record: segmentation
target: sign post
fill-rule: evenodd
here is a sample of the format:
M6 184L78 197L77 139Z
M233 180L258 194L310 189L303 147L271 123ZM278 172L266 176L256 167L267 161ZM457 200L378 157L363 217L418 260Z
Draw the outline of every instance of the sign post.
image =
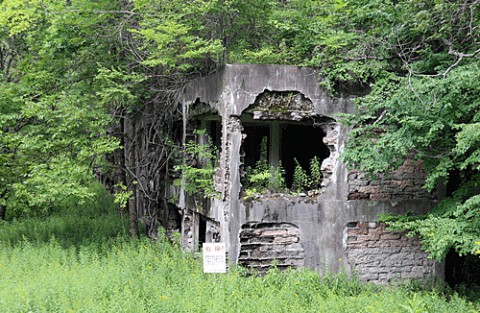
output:
M226 252L224 243L203 243L203 269L204 273L226 273Z

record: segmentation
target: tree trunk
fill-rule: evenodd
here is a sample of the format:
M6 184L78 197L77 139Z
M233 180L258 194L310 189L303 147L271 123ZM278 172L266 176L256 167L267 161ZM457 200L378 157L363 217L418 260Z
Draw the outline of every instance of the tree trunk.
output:
M6 207L2 205L0 205L0 220L5 220L6 214Z
M115 166L114 179L114 185L118 184L128 186L126 175L125 162L125 148L121 149L118 149L113 152L113 161ZM120 139L120 147L126 147L125 141L124 128L124 118L121 118L119 124L114 126L115 128L114 133L116 138ZM123 215L127 213L128 203L126 207L120 207L120 211L119 213ZM116 114L121 114L121 112L116 112Z
M128 201L129 223L129 230L131 238L138 238L139 236L138 222L136 202L136 186L134 174L135 172L135 129L133 125L133 117L126 115L124 117L124 139L125 143L124 147L125 161L125 174L127 186L129 191L132 191L132 195Z
M0 205L0 220L5 220L6 214L6 206L5 206L1 204ZM0 194L0 199L2 199L4 197L5 193L1 193L3 194Z

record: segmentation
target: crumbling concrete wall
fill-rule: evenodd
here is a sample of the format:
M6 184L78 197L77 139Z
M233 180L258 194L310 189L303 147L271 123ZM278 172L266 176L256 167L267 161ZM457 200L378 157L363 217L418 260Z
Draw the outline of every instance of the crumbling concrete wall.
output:
M367 222L354 222L347 225L346 232L346 251L348 263L352 266L354 271L358 277L366 281L372 281L378 283L385 283L393 281L399 282L412 279L425 281L433 278L435 273L435 264L433 260L429 259L427 253L421 250L419 242L417 238L408 238L404 232L387 231L385 223Z
M266 90L279 92L290 91L296 91L302 94L312 102L315 114L333 117L336 112L353 112L353 105L345 98L333 98L327 95L327 91L320 86L320 77L313 68L291 66L226 64L224 68L213 74L187 85L179 100L186 104L193 104L198 99L202 102L208 104L222 117L231 116L240 116L244 110L254 103L257 97Z
M360 173L350 172L338 158L348 137L350 129L335 122L334 117L336 113L353 113L353 106L349 98L332 98L319 86L320 79L313 69L289 66L257 65L228 65L222 70L187 86L181 100L184 106L185 118L189 118L196 114L194 108L185 108L194 103L203 103L211 107L206 111L204 105L199 112L212 111L218 113L222 122L221 165L215 179L220 196L212 200L209 208L203 209L202 213L219 223L221 241L225 242L230 263L244 262L262 267L273 258L280 260L289 260L295 266L302 264L321 273L325 271L366 271L361 263L355 263L355 253L364 259L368 259L374 248L367 247L374 240L357 242L345 237L346 226L353 221L361 223L376 223L378 214L387 212L400 214L409 211L424 213L432 207L434 197L420 189L425 179L417 163L405 163L401 169L390 178L383 178L375 182ZM240 179L242 134L243 129L241 115L250 109L258 121L277 118L295 121L311 118L315 127L321 127L325 135L323 141L331 152L321 165L323 179L321 192L310 197L281 194L255 199L240 199L241 183ZM433 276L439 265L422 260L422 265L411 265L409 278L423 278ZM391 258L397 257L407 260L413 260L420 255L417 241L400 241L408 246L400 248L401 254L391 252ZM379 267L381 271L367 279L382 282L395 276L398 266L393 261ZM270 115L264 107L275 106L275 102L284 103L284 99L277 99L278 94L292 96L293 110L277 110L280 115ZM298 235L289 235L289 228L280 229L256 228L251 225L294 225ZM268 98L271 102L254 105L257 98L266 92L274 95ZM278 242L285 241L285 245L272 247L261 243L270 240ZM298 259L293 259L289 252L298 250ZM181 200L179 205L183 210L189 205ZM371 232L385 232L377 226ZM320 117L321 124L315 124L315 117ZM353 246L353 242L361 244L358 249ZM254 258L264 258L256 264ZM399 277L409 276L402 272ZM189 207L193 211L197 211L196 207ZM304 252L298 247L299 242ZM303 142L308 145L308 139Z
M300 233L299 237L304 249L304 265L321 273L344 270L350 273L357 272L356 264L351 260L355 259L354 253L348 254L354 246L348 246L346 234L346 227L353 221L359 221L367 224L371 221L376 221L378 213L404 213L409 208L421 213L422 209L426 211L432 205L430 201L421 200L413 206L412 201L407 200L390 203L386 201L379 202L371 201L336 201L326 194L322 194L317 198L281 196L274 198L262 198L252 201L242 201L236 220L231 221L230 226L232 230L236 229L237 233L241 235L242 230L241 226L248 221L256 221L264 223L282 223L286 222L296 225ZM411 260L417 258L419 251L418 241L412 241L408 244L416 249L410 249L404 248L402 256ZM433 265L425 263L425 273L429 272L428 277L435 276L442 267L437 264ZM394 273L397 269L393 267L389 269L387 263L382 269L383 273ZM383 276L379 279L371 281L382 282Z

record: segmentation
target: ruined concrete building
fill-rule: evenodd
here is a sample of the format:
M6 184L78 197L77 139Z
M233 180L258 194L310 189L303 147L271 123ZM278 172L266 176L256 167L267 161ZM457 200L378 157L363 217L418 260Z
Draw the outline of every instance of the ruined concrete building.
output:
M184 141L190 140L193 129L204 129L220 152L219 165L215 178L216 197L206 200L188 194L177 188L172 195L183 213L181 233L183 246L194 251L204 242L225 242L229 263L239 263L247 267L263 271L274 263L279 267L307 267L319 272L344 270L355 273L364 280L382 283L394 280L415 279L428 279L442 275L441 265L434 262L421 250L417 238L407 238L403 233L388 231L384 224L377 221L378 214L386 212L403 213L409 210L420 213L425 212L434 204L436 196L422 189L425 177L420 163L408 159L395 173L372 181L364 174L349 170L339 159L350 129L336 122L336 113L354 111L350 98L356 93L337 98L330 97L321 86L320 79L313 69L292 66L254 65L226 65L223 69L186 86L181 99L186 119ZM284 176L284 184L291 192L264 192L260 194L245 189L245 177L248 168L253 168L262 157L271 169L281 165ZM298 164L308 173L309 162L316 157L320 165L319 185L312 189L292 190ZM198 141L205 141L204 135L196 135Z

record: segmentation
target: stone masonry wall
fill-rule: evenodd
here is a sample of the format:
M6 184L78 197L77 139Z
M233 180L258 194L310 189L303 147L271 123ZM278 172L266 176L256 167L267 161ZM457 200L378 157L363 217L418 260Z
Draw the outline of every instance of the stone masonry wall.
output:
M420 249L420 245L417 238L407 238L404 232L399 232L387 231L385 223L371 222L359 222L355 223L348 223L346 231L346 253L348 262L352 268L352 271L362 279L366 281L371 281L377 283L386 283L391 281L412 280L420 280L424 281L434 277L435 266L434 261L427 258L427 254Z
M243 225L240 234L240 252L238 262L245 267L264 272L275 262L278 268L295 267L299 267L304 265L304 250L299 237L300 233L298 228L292 224L284 223L248 223Z
M186 251L193 252L195 249L194 233L195 231L194 226L195 228L194 221L194 213L188 210L184 212L182 223L183 232L182 236L183 242L183 244L182 244Z
M435 199L435 195L422 188L426 178L422 161L416 161L409 159L404 162L397 170L388 175L378 175L376 180L370 179L369 175L356 171L349 173L348 178L349 189L348 200L370 200L383 201L392 199L401 200L417 199L418 200L426 199L430 200Z

